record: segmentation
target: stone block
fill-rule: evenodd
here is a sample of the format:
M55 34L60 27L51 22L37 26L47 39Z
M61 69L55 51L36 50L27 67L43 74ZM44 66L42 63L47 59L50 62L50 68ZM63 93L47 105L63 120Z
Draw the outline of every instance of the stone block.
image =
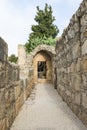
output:
M68 29L68 38L72 39L73 38L75 37L75 30L72 28L71 27L69 31Z
M82 111L81 118L82 121L85 125L87 128L87 112L86 111Z
M15 101L15 100L14 87L11 87L5 90L5 99L6 109L9 109L10 106L11 108L11 106Z
M74 100L75 104L80 105L81 101L81 93L77 92L76 94L75 92L75 102Z
M15 103L15 108L16 116L18 114L20 109L24 102L24 93L22 93L18 98L16 102Z
M5 116L6 109L5 108L5 89L3 88L4 89L0 89L0 119L4 118Z
M87 39L82 46L82 55L83 55L87 54Z
M21 92L20 88L21 87L17 85L17 87L16 85L14 89L15 93L15 99L16 101L19 96Z
M3 60L4 58L4 46L3 48L2 44L0 44L0 60Z
M85 2L84 2L87 9L87 1L85 0Z
M0 70L0 82L4 82L6 78L6 72L2 70L1 72Z
M73 62L70 67L70 71L71 73L75 73L76 71L76 62Z
M75 22L74 27L75 33L79 33L79 23L77 22Z
M72 51L73 59L79 58L80 56L80 45L79 41L74 41L77 43L73 46Z
M16 115L17 117L20 107L20 102L19 97L15 103L15 107Z
M79 57L76 64L76 72L80 72L81 70L81 59Z
M65 92L67 96L71 97L71 92L68 90L65 91Z
M80 91L81 89L81 80L82 82L81 78L81 74L80 73L75 75L74 86L75 91Z
M5 118L2 120L0 120L0 130L6 130L5 119Z
M82 93L82 104L85 109L87 109L87 93Z
M82 58L81 64L82 70L83 72L87 72L87 56L86 56Z
M7 130L10 126L10 124L9 117L6 117L6 128Z
M75 104L71 104L71 108L74 113L78 116L80 114L81 110L80 111L80 106L79 106Z
M0 37L0 60L7 61L8 51L8 47L6 42Z
M83 73L82 76L82 89L87 90L87 73Z

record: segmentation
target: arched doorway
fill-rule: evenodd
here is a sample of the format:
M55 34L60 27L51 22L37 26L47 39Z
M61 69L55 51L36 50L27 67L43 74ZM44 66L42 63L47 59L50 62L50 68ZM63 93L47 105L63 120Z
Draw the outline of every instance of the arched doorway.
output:
M49 54L45 51L41 50L43 51L36 52L38 53L35 55L33 60L34 60L33 64L34 62L34 82L41 82L39 83L46 82L52 82L52 60L50 54Z

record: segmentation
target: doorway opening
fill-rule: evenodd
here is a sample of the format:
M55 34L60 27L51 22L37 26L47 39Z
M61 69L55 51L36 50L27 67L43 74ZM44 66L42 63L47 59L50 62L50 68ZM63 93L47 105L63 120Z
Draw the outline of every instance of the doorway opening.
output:
M46 61L38 61L38 66L37 64L38 70L37 68L38 72L38 78L42 79L46 79L46 71L47 73L46 65Z

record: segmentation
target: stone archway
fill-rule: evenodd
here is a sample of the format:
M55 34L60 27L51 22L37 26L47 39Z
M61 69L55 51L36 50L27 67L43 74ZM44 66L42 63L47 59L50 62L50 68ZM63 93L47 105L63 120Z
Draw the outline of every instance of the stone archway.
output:
M20 77L24 79L25 78L29 78L30 75L33 74L34 79L34 83L39 82L49 82L54 84L55 76L54 76L55 60L55 47L46 45L44 44L40 44L42 45L37 46L30 54L26 53L26 50L24 46L20 45L19 44L18 59L18 63L20 67ZM38 66L37 66L39 63L41 64L45 64L42 66L42 70L40 71L43 78L39 79L41 78L38 78L38 73L37 73L38 71L37 70ZM46 72L45 71L45 75L43 75L41 71L43 71L44 68ZM31 72L32 69L34 73L32 73ZM43 63L40 63L41 61Z
M34 82L41 82L39 83L46 82L52 82L52 61L51 57L47 52L42 50L42 51L37 52L37 53L34 57L33 61L34 65Z

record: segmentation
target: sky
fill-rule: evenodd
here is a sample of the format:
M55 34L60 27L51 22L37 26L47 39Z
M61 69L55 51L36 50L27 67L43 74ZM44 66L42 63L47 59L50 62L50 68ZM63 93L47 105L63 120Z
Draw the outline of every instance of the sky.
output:
M1 37L5 40L8 45L8 53L9 55L13 54L17 55L18 53L18 44L25 44L27 42L29 35L31 32L31 26L36 24L34 20L36 13L36 6L39 6L41 10L42 9L43 9L45 5L46 2L47 4L52 6L53 13L53 17L54 15L56 19L54 23L54 24L58 26L60 32L59 32L58 36L61 36L63 29L67 27L72 16L75 13L79 6L82 1L83 0L0 0L0 37Z

